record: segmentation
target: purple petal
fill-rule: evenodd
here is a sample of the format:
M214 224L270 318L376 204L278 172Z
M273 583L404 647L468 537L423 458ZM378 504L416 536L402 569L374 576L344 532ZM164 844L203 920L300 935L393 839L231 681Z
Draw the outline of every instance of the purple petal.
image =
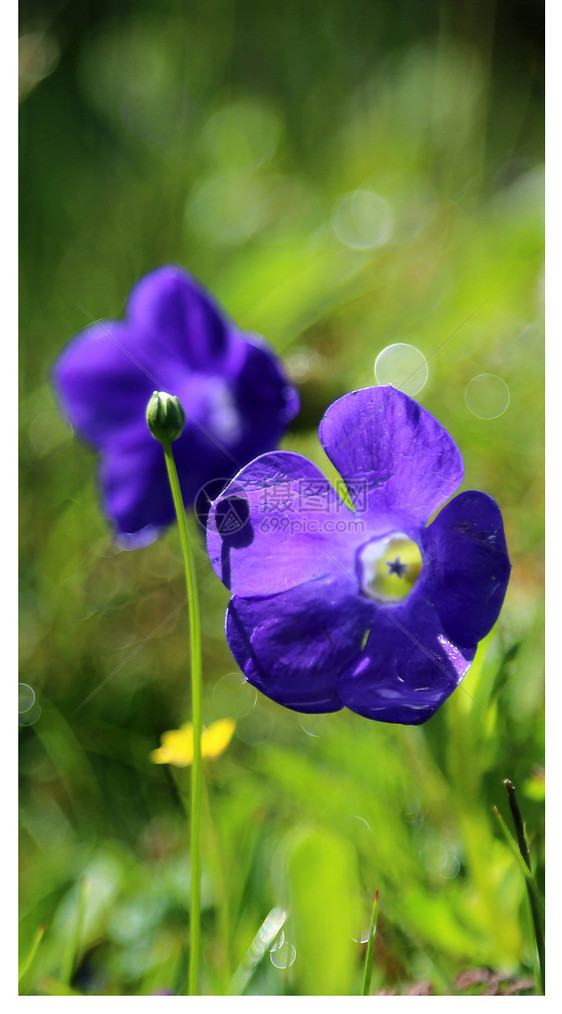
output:
M162 365L161 369L168 370L170 360L176 360L194 370L206 371L216 370L218 364L228 351L231 336L237 332L221 313L209 294L184 270L172 264L154 270L141 279L132 290L127 307L127 315L130 322L140 333L150 333L154 354L153 361Z
M166 473L164 458L160 444L151 437L152 443L145 439L140 440L134 445L113 446L111 453L101 459L100 476L103 493L104 511L112 519L119 532L130 536L149 527L157 531L170 524L174 516L174 509ZM137 543L129 538L129 545L133 546Z
M326 452L348 487L358 513L365 502L365 512L373 516L392 518L404 529L423 522L458 488L463 476L462 456L452 438L436 419L411 398L391 386L384 386L360 390L342 397L329 408L320 425L319 436Z
M227 637L232 653L248 681L268 697L288 708L309 713L337 711L343 706L336 689L337 678L342 669L361 649L362 638L371 621L372 605L365 599L361 599L355 583L340 573L337 579L326 578L309 582L277 595L253 598L233 597L227 615Z
M419 724L426 721L449 696L465 676L475 655L475 647L461 649L449 640L433 607L415 589L400 607L377 607L373 625L363 653L339 678L337 689L344 704L351 710L367 718L393 723L408 724Z
M506 544L501 513L496 502L484 492L468 491L460 494L444 507L430 526L422 532L422 544L424 559L425 591L435 606L448 637L458 644L466 645L475 644L487 634L497 620L505 595L511 569Z
M267 450L276 444L299 409L300 400L296 389L288 383L281 361L259 340L258 336L252 336L244 344L244 358L234 385L236 400L240 408L245 426L245 441L254 441L257 447L254 456ZM250 457L244 457L244 462L248 461Z
M364 535L355 535L356 517L342 502L321 472L306 457L290 452L280 451L263 455L241 470L211 508L208 525L207 548L215 572L227 586L240 596L268 595L288 590L306 581L314 581L338 571L338 561L343 561L344 569L352 570L355 545Z
M146 405L155 386L154 380L147 371L145 350L137 348L134 337L125 323L113 321L100 321L79 333L63 352L54 367L54 383L66 416L81 436L99 450L115 440L131 440L134 430L141 426L146 427L144 416Z

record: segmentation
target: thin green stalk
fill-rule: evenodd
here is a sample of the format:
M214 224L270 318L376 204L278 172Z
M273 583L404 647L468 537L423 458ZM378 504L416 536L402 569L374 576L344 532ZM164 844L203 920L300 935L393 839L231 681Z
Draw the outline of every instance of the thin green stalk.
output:
M544 915L544 905L532 873L527 866L521 855L517 844L507 825L497 807L493 806L493 811L499 823L507 843L511 850L515 860L517 862L529 889L534 893L536 903L540 912Z
M214 856L215 876L219 886L219 925L224 948L225 986L231 975L233 943L229 893L228 886L228 867L222 846L220 831L214 820L208 781L205 770L203 770L202 779L202 803L205 826L208 830L210 837L210 845Z
M373 960L374 942L376 931L378 912L379 891L377 889L375 893L371 921L369 932L368 943L365 960L363 984L362 995L367 997L370 993Z
M230 980L227 989L227 995L242 995L254 972L266 953L271 947L285 922L288 914L279 906L270 911L260 928L241 963Z
M18 984L20 983L32 964L45 931L45 925L41 925L38 929L31 946L29 953L18 971Z
M218 918L225 956L224 965L224 978L225 986L231 975L231 966L233 962L232 953L233 946L228 886L227 865L221 845L219 832L213 817L208 781L206 775L205 766L202 770L202 819L206 835L209 839L209 846L213 854L214 874L219 887L218 898L219 914ZM186 817L189 813L188 793L184 791L184 770L173 775Z
M167 470L177 518L184 561L189 617L191 669L191 691L193 738L193 760L191 772L191 809L190 832L191 871L190 927L190 947L188 995L197 995L200 941L201 877L201 851L200 840L201 818L201 784L202 768L201 745L202 721L202 657L200 611L195 566L190 547L184 507L177 472L170 442L163 442Z
M531 912L540 967L540 976L543 995L545 991L545 952L543 920L537 897L537 891L534 890L526 877L526 885ZM534 878L532 874L529 850L523 821L516 797L514 784L508 779L504 779L504 783L508 796L511 811L515 827L519 851L535 885Z

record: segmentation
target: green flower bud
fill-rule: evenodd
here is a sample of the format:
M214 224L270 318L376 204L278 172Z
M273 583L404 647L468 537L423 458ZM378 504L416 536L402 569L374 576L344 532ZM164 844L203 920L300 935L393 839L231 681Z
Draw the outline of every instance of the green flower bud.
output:
M147 405L146 416L147 423L153 436L162 443L170 443L180 436L184 428L186 419L184 410L178 398L167 393L155 391Z

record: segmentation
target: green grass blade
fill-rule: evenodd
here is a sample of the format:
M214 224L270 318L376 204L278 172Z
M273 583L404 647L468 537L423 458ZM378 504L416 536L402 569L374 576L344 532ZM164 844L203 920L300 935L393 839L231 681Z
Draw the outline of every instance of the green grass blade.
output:
M288 914L282 909L277 907L271 910L258 931L243 960L229 982L227 995L241 995L268 949L270 948L285 922Z
M525 878L525 881L529 888L534 894L539 907L544 911L544 903L532 874L522 857L515 840L497 807L494 806L493 809L506 840Z
M498 809L493 807L507 842L524 875L530 906L537 952L539 961L540 971L537 981L537 993L544 995L545 987L545 948L543 924L544 920L544 902L530 868L529 852L521 818L516 801L514 803L519 819L514 818L518 834L519 846L515 841ZM511 790L505 783L513 813L514 790L511 782L510 784Z
M295 970L299 988L305 996L349 996L352 988L357 959L357 946L352 935L357 923L356 900L359 896L359 892L355 853L347 840L323 829L311 830L300 828L288 838L288 856L287 869L291 900L291 922L296 952Z
M45 924L39 927L32 943L29 953L18 970L18 983L20 983L32 964L45 931Z
M76 918L73 931L69 937L68 941L63 957L60 978L60 982L66 985L70 985L80 947L82 933L84 925L91 884L89 880L83 879L80 884L78 894L76 913Z
M378 915L378 910L379 892L377 888L375 892L371 922L369 932L368 943L365 960L362 995L366 996L370 994L370 989L372 973L374 944Z

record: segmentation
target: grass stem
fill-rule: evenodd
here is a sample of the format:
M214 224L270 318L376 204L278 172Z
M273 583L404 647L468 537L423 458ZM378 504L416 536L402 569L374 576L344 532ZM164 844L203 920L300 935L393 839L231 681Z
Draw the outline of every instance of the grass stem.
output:
M370 989L372 973L374 942L376 931L378 912L379 890L375 891L371 922L369 930L368 942L365 960L362 995L366 996L370 994Z
M518 850L530 874L525 879L532 919L540 970L540 984L543 996L545 991L545 949L543 915L538 894L538 889L531 870L530 855L522 817L517 800L514 785L509 779L505 779L504 783L507 793L516 833Z

